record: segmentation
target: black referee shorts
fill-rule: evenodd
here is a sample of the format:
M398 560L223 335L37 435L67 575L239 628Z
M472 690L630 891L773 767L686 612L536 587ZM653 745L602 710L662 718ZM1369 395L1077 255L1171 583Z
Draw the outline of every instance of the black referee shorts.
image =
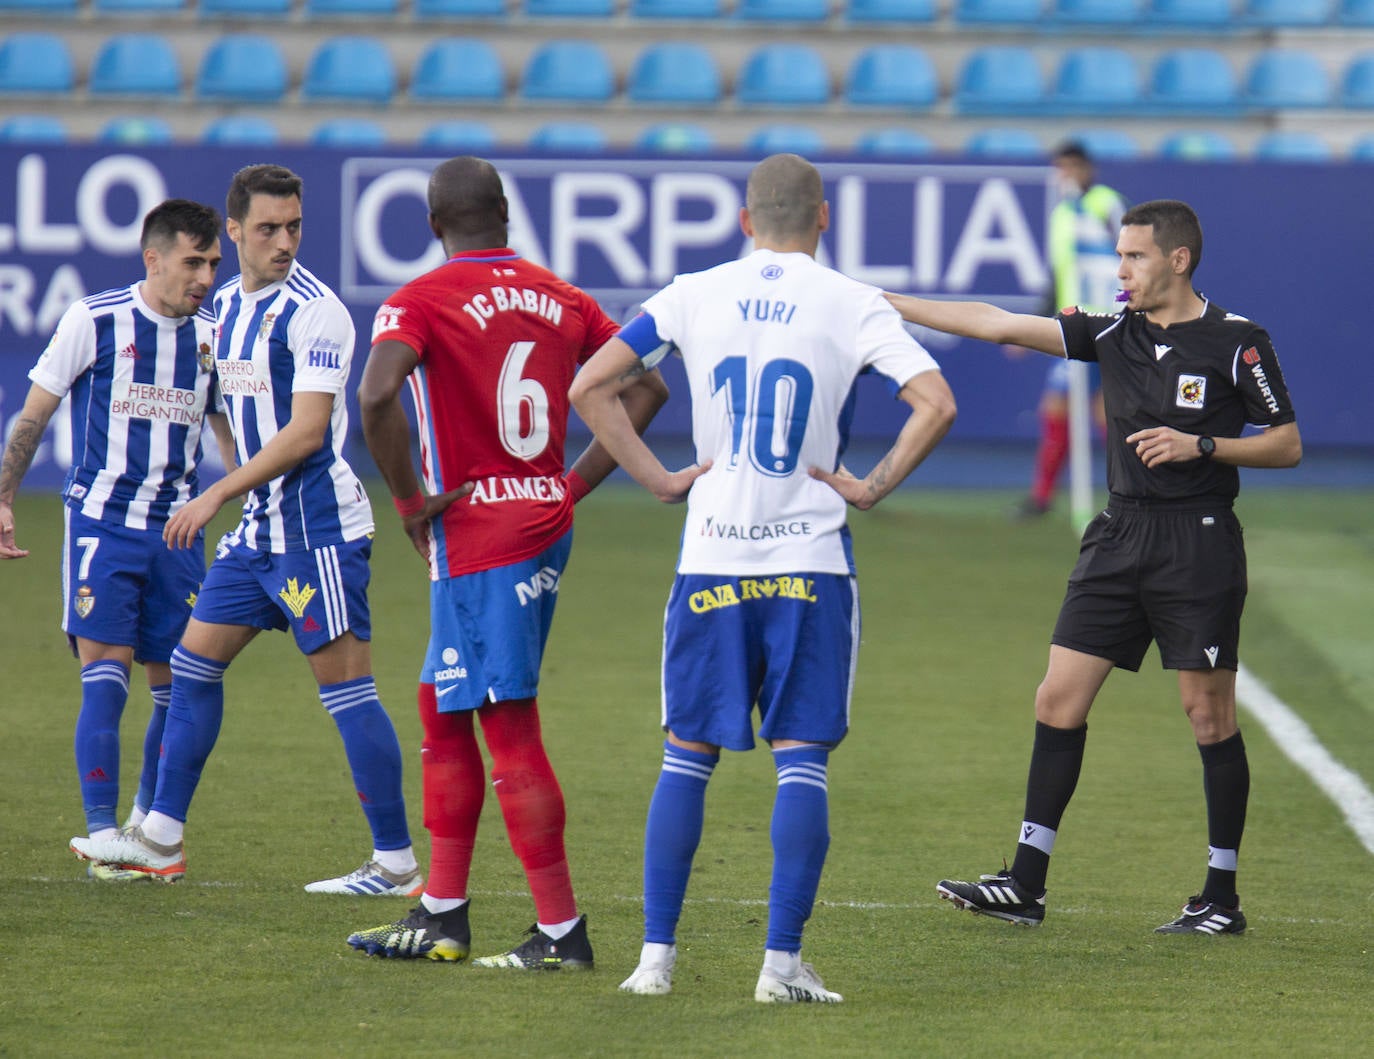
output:
M1152 639L1158 643L1164 669L1237 669L1239 628L1247 587L1247 567L1241 526L1226 500L1149 505L1114 498L1086 529L1052 638L1054 644L1110 660L1118 667L1137 672Z

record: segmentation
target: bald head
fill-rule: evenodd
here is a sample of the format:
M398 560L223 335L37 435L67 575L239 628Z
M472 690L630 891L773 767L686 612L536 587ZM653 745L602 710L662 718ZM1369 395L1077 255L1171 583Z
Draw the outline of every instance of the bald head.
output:
M465 155L447 160L434 169L429 180L427 196L431 226L448 248L452 242L455 250L505 245L508 208L499 173L489 161Z
M746 192L746 207L757 242L788 244L813 240L826 225L823 215L824 195L820 174L812 164L796 154L778 154L766 158L753 169L748 180Z

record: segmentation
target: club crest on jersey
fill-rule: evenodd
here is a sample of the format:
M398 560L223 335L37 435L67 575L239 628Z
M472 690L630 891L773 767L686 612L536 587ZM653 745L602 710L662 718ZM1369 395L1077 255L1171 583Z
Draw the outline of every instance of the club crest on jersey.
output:
M1177 407L1188 409L1199 409L1203 407L1205 400L1206 376L1185 374L1179 376L1176 394L1176 403Z
M92 612L96 601L93 591L88 585L81 585L77 592L74 601L74 608L78 616L84 619Z
M258 342L266 340L278 315L274 312L268 312L264 316L261 322L257 338Z
M209 374L214 370L215 362L215 358L213 350L210 344L206 343L201 343L198 348L198 359L199 369L202 374Z
M784 273L784 269L780 266L776 264L767 264L761 271L760 275L767 280L775 280L781 277Z
M300 619L311 599L318 593L308 582L302 587L298 587L298 578L289 578L284 589L277 593L295 618Z

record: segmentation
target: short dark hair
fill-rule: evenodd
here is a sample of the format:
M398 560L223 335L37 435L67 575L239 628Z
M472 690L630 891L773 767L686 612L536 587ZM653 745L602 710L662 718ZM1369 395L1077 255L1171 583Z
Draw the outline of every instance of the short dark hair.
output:
M268 164L258 164L245 167L235 173L226 197L226 213L229 218L240 222L247 216L253 194L264 194L279 198L302 197L303 189L303 179L283 166Z
M1084 144L1079 141L1072 140L1062 143L1054 149L1051 155L1052 162L1064 159L1069 159L1090 165L1094 164L1093 160Z
M1191 259L1188 275L1192 276L1202 257L1203 240L1200 222L1194 210L1187 204L1178 200L1151 200L1132 207L1125 212L1121 222L1123 226L1131 225L1152 226L1154 243L1167 255L1180 246L1189 249Z
M174 243L178 234L185 233L189 236L195 249L204 251L214 242L220 233L221 221L219 213L212 207L186 199L167 199L149 211L143 222L140 243L142 250L157 243L165 246Z

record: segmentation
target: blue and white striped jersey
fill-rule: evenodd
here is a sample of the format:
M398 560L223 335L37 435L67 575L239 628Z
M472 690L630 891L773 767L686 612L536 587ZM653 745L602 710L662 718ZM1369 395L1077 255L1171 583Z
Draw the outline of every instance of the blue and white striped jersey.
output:
M135 285L98 293L73 304L62 317L47 348L29 373L30 380L56 397L69 396L74 456L64 487L66 503L90 518L138 529L156 527L199 491L197 475L205 413L213 397L213 318L205 311L194 317L169 318L152 311Z
M240 464L246 463L289 422L294 392L318 392L334 394L332 417L322 447L288 472L253 490L245 501L243 519L229 540L257 550L275 552L311 550L363 537L373 531L372 511L365 491L343 455L348 423L345 392L355 340L354 325L344 305L326 285L296 261L284 280L252 292L244 292L239 275L218 290L214 300L217 331L215 355L218 382L231 423Z

